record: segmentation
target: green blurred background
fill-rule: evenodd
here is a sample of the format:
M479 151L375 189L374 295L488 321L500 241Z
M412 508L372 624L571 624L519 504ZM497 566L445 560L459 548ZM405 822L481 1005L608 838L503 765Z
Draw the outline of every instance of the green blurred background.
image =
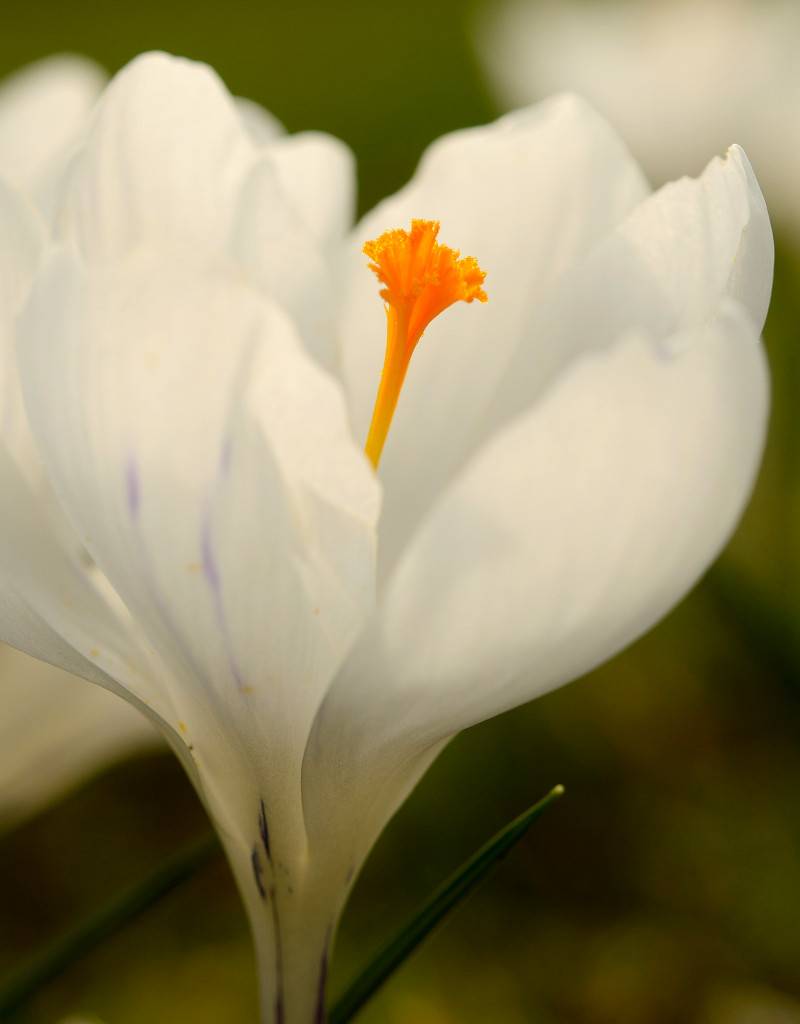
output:
M485 838L559 781L568 793L484 886L394 979L361 1017L365 1024L477 1022L600 1024L792 1024L800 1020L800 678L792 628L798 603L798 435L793 400L800 378L795 345L799 319L800 252L779 237L776 291L766 334L774 373L775 407L768 455L754 502L736 540L718 569L653 633L591 677L461 736L445 753L384 835L358 884L342 926L333 973L334 994L427 893ZM406 181L427 142L451 129L488 120L497 115L470 41L476 10L462 0L406 0L402 4L156 0L122 3L35 1L5 5L0 44L0 74L52 52L87 53L113 72L142 49L161 48L211 62L235 93L259 100L291 129L324 128L347 141L358 156L362 210ZM116 768L0 840L0 971L10 970L70 923L139 878L208 824L176 762L166 754L142 758ZM162 903L53 983L17 1018L24 1024L50 1024L74 1013L111 1024L244 1024L256 1018L254 973L245 919L226 867L220 857Z

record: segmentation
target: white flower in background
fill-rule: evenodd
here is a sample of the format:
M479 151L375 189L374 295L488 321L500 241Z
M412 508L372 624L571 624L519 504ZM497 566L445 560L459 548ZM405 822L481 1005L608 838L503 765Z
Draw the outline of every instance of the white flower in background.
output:
M559 98L489 126L448 136L432 146L411 183L351 229L353 162L343 145L318 133L259 141L209 68L155 54L138 59L111 82L82 148L57 189L56 242L45 243L30 213L10 191L0 207L0 257L14 270L20 315L15 352L31 435L59 501L43 511L11 455L0 450L0 625L7 641L123 695L158 723L193 780L224 842L249 913L260 966L264 1023L321 1021L329 948L348 889L379 831L453 733L583 674L645 631L682 597L726 542L746 502L761 455L768 404L767 372L759 338L771 288L772 240L762 196L740 149L712 162L702 176L650 195L636 166L606 124L578 99ZM385 313L361 249L365 244L388 304ZM440 236L480 258L480 265L438 244ZM92 571L72 555L81 545L92 557ZM407 363L429 318L454 302L430 327ZM387 325L386 367L376 404Z
M8 647L0 646L0 685L4 704L0 721L0 830L37 810L101 766L158 740L152 727L125 704L101 691ZM24 193L29 203L37 205L44 221L50 201L49 191L85 130L91 111L107 80L99 67L79 57L52 57L20 70L0 84L0 180ZM0 260L3 274L14 295L0 283L0 389L4 446L45 502L48 488L29 437L12 358L13 317L23 294L13 282L26 255L6 251Z
M510 106L523 105L561 89L576 89L613 122L653 180L659 183L698 169L735 139L747 149L764 190L771 211L793 231L800 232L800 118L800 64L796 58L800 33L800 7L795 0L601 0L589 4L572 0L546 0L542 4L513 0L504 8L490 7L477 26L475 40L502 102Z

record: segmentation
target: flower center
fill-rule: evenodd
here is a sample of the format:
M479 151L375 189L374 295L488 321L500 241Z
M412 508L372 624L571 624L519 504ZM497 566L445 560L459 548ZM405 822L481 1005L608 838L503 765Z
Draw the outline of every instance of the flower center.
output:
M488 301L482 286L486 275L473 257L460 257L459 251L440 244L436 240L440 225L435 221L413 219L410 233L401 228L389 231L364 245L363 251L370 259L369 267L385 287L379 293L386 303L387 329L386 353L365 450L373 466L377 468L413 351L429 323L442 312L457 301Z

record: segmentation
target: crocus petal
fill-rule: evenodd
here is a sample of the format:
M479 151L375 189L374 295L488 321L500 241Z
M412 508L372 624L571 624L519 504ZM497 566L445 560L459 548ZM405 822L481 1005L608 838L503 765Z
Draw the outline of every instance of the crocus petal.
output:
M236 97L235 102L238 112L246 130L253 142L260 146L274 141L285 135L285 127L272 113L255 101L241 97Z
M13 329L16 318L28 294L44 245L43 227L33 209L20 194L0 180L0 431L3 441L23 468L32 474L35 459L19 390L13 342Z
M472 435L534 311L583 252L623 218L647 192L640 172L606 123L574 97L561 97L483 128L459 132L436 142L427 152L412 182L395 196L378 205L356 229L350 261L350 289L341 320L343 371L356 435L366 437L384 352L385 318L373 277L367 272L360 244L390 228L407 226L413 216L441 221L440 239L479 259L487 275L488 304L478 307L456 306L432 324L416 349L380 468L387 501L381 528L381 560L385 570L394 562L412 527L471 448Z
M176 261L209 264L226 257L240 261L246 274L293 314L313 355L329 366L333 360L331 340L332 286L322 244L334 229L333 207L341 201L347 209L351 187L342 148L321 137L256 145L235 104L214 72L207 66L158 54L149 54L137 59L116 77L104 95L87 141L63 182L57 221L61 235L75 241L84 260L97 263L122 257L140 245L173 252ZM314 232L307 225L314 213L327 210L328 222Z
M217 502L225 505L224 519L235 510L239 488L261 486L238 506L245 513L229 551L248 550L253 558L293 558L292 530L311 530L317 506L329 506L331 521L346 531L348 519L363 525L366 562L351 584L360 591L370 577L371 525L377 510L377 488L346 430L344 409L335 387L297 347L297 337L285 315L231 275L190 273L144 253L117 269L86 272L64 251L41 278L24 321L19 357L30 420L60 498L94 558L140 622L150 623L155 644L171 651L176 671L193 673L200 662L205 685L232 685L233 666L219 615L220 587L247 604L264 581L240 562L234 580L228 579L221 551L211 549ZM235 446L242 432L244 454L251 451L253 430L262 441L260 476L253 484L239 471ZM270 668L272 658L282 658L276 637L263 649L265 623L252 660L264 675L280 677L279 685L294 686L295 681ZM342 535L333 530L328 562L337 564ZM255 475L256 455L240 454ZM308 593L306 610L311 624L315 602Z
M724 300L733 299L745 308L757 332L764 326L771 291L774 249L767 208L747 157L738 146L732 146L725 158L715 158L699 178L673 182L646 199L564 277L555 292L535 311L481 426L484 435L528 408L568 361L582 352L606 346L629 330L644 331L655 338L666 339L713 318Z
M0 181L0 442L34 492L42 513L46 509L52 526L65 540L72 534L55 500L30 431L19 382L15 345L15 323L28 295L46 245L44 221L24 195Z
M330 269L323 250L292 203L287 200L278 161L274 157L275 147L269 147L254 165L242 183L235 208L230 241L230 253L250 280L257 284L264 293L271 295L292 314L309 352L327 369L335 367L336 355L331 328L334 306L334 292Z
M78 139L105 82L105 73L96 65L86 59L66 55L46 59L30 65L8 78L0 87L0 177L33 195L48 176L52 167Z
M42 224L32 208L20 194L0 181L0 432L4 444L32 484L40 475L40 469L28 427L19 386L13 340L13 331L16 318L28 294L44 245L44 232Z
M254 879L251 861L262 815L275 833L275 851L298 886L305 848L299 769L310 725L322 695L372 606L377 485L361 452L350 439L343 400L336 386L305 353L285 314L219 268L205 276L141 252L121 268L85 270L66 252L59 254L37 286L22 325L21 376L32 427L60 499L93 558L130 611L166 667L158 682L175 714L169 723L180 733L197 769L200 790L227 844L246 898L258 904L272 864L263 864Z
M91 775L99 767L124 758L136 751L157 746L157 733L142 715L116 696L5 646L0 652L3 712L0 730L0 829L17 824Z
M115 693L124 695L153 721L164 725L174 717L157 682L159 666L125 613L96 584L95 578L73 557L79 544L66 541L61 531L55 531L38 498L5 450L0 446L0 491L3 495L3 530L0 534L0 640L43 661L91 681Z
M100 659L118 678L137 679L137 700L158 706L160 697L149 686L144 661L131 636L97 590L84 561L81 546L55 500L30 431L19 382L14 327L44 249L42 221L22 196L0 181L0 394L2 398L2 429L0 433L0 479L4 519L0 549L2 625L0 639L53 664L77 673L117 691L121 684L99 665ZM109 753L121 728L132 738L146 728L139 715L127 709L109 715L107 729L92 721L108 703L93 690L70 703L68 688L57 689L50 670L43 671L29 696L12 679L4 680L7 729L15 728L16 744L4 743L8 759L0 774L7 782L47 748L53 729L47 727L46 716L58 723L62 737L75 731L81 719L92 732L72 757L53 754L52 772L36 771L35 780L21 789L17 803L20 809L73 780L104 752ZM21 725L25 715L38 711L39 724L27 737ZM0 802L9 804L11 791L6 787ZM5 652L6 659L20 656Z
M85 269L66 251L57 255L37 286L22 324L20 367L30 420L57 493L92 557L140 626L165 668L157 681L174 713L169 723L179 733L196 769L196 784L223 837L260 942L274 946L277 927L264 912L266 893L273 884L293 888L301 908L306 847L300 784L301 761L311 723L325 689L372 608L378 486L362 453L351 441L342 395L306 353L285 314L220 266L205 275L142 251L119 267ZM288 959L283 984L313 1003L316 979L290 976ZM293 909L282 916L281 942L303 941L302 929L292 932ZM319 902L321 919L314 943L322 950L333 911ZM309 957L292 955L301 973L309 968Z
M43 246L43 226L33 210L20 193L0 180L0 317L7 321L15 317L27 295L33 275L38 265L40 253Z
M359 806L372 802L377 830L450 734L581 674L647 629L675 603L714 557L742 511L760 455L767 407L766 374L759 339L771 283L772 239L764 203L744 154L734 147L726 160L714 160L701 178L677 183L648 198L563 277L530 324L527 342L516 350L481 425L488 440L436 502L390 576L377 621L336 681L321 711L307 758L307 807L316 806L324 825L342 749L363 751L356 784L348 776L341 786L367 785L354 799Z
M0 827L19 821L90 775L95 768L154 744L158 736L147 720L164 725L165 707L161 693L153 686L154 666L136 640L131 623L120 621L73 557L78 544L63 548L64 530L56 533L38 498L19 474L17 466L0 450L0 482L2 486L4 525L0 547L0 639L20 650L3 647L0 656L2 675L3 733L0 762ZM96 687L75 679L75 674L92 681ZM34 662L19 652L24 650L39 660ZM123 692L135 709L118 697Z
M278 120L261 106L250 100L236 98L237 110L250 137L259 147L265 146L279 174L280 183L307 227L318 240L326 244L338 243L352 225L355 203L355 171L353 154L346 145L334 137L318 131L309 131L288 135Z
M353 155L349 148L338 139L320 132L309 131L278 139L270 145L268 152L277 168L282 186L314 237L328 247L338 243L351 228L355 209L355 172Z
M244 129L233 100L209 67L157 54L148 54L135 60L116 76L104 94L86 142L71 170L59 223L61 232L73 236L85 260L98 262L116 257L145 242L178 249L186 256L223 250L230 230L234 190L251 163L256 149Z
M306 759L305 792L309 820L317 824L319 842L350 848L355 864L447 736L583 674L646 631L682 597L724 545L749 494L762 450L768 402L767 373L757 331L741 308L731 303L712 321L663 341L631 333L611 348L586 355L570 367L535 407L493 438L449 488L410 545L388 587L379 618L337 680L323 705ZM334 820L328 808L350 802L359 809L358 820Z

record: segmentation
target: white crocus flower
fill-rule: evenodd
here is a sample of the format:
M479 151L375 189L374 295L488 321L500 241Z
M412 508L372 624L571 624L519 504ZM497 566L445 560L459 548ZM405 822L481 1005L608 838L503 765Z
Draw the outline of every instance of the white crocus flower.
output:
M660 183L682 173L695 172L734 138L744 144L762 183L771 211L792 230L800 233L800 135L797 112L800 105L800 66L797 60L797 42L800 37L800 8L795 0L601 0L591 4L570 0L545 0L544 4L513 0L502 8L491 7L477 25L476 44L503 103L512 106L526 104L561 89L576 89L612 121L653 180Z
M0 724L0 829L25 818L105 764L158 739L151 726L129 706L102 691L8 647L0 646L0 681L4 708ZM80 57L60 56L41 61L13 74L0 84L0 180L20 190L46 221L52 187L87 126L89 116L107 80L99 67ZM12 318L25 287L12 299L0 284L4 299L0 312L0 389L5 446L44 501L46 488L28 431L11 354ZM24 253L6 252L2 265L6 282L13 281L20 267L8 267L5 257L23 267L23 280L31 272Z
M192 778L222 838L250 915L262 980L262 1020L270 1024L321 1021L329 946L347 891L379 831L453 733L581 675L647 630L689 589L729 537L747 499L760 458L768 409L767 373L759 338L771 287L772 243L765 207L747 160L736 147L703 173L650 195L637 168L606 124L579 100L561 97L487 127L453 134L432 146L411 183L350 231L352 161L341 143L315 133L260 143L209 68L157 55L138 59L112 82L59 194L56 244L44 245L12 193L5 196L0 237L20 294L30 288L17 332L16 358L30 429L66 520L52 529L11 457L2 454L1 624L7 640L124 696L158 723ZM411 350L431 316L457 299L484 299L480 266L437 243L434 220L489 271L487 304L461 302L430 325L415 355L387 440L388 427ZM386 315L360 247L366 248L385 286ZM93 557L91 575L70 555L78 540ZM386 445L378 477L361 449L371 423L369 453L373 465ZM388 323L386 373L374 404Z

